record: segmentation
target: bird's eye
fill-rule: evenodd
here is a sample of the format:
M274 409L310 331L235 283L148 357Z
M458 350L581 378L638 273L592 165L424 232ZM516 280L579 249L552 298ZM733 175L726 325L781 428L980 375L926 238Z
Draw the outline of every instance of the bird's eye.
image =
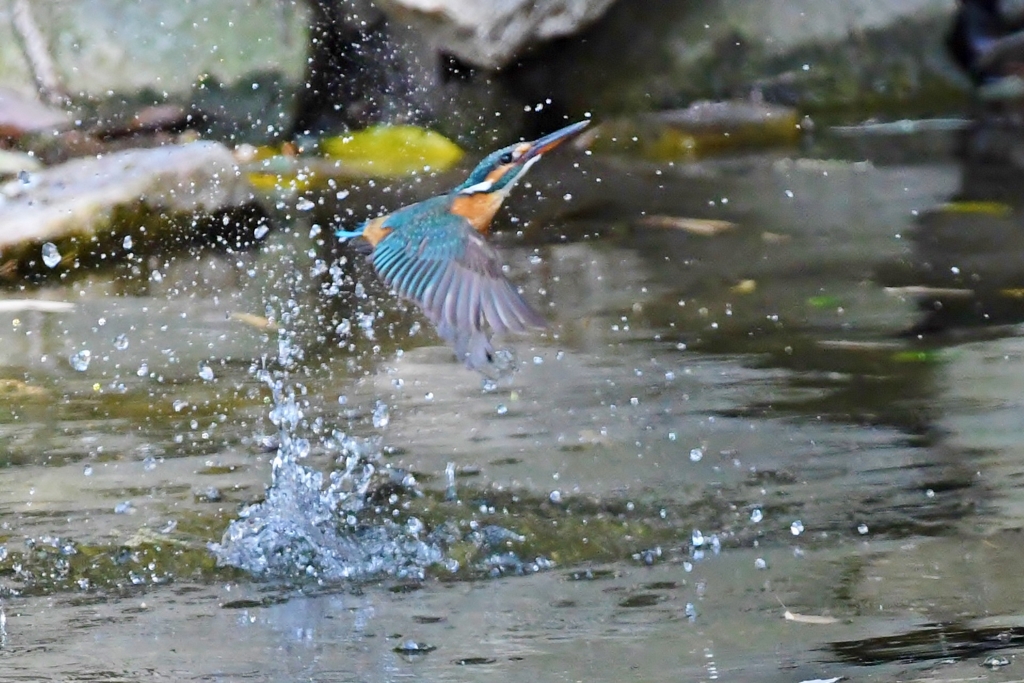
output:
M502 164L510 164L513 160L513 156L511 152L506 152L499 157L499 162Z

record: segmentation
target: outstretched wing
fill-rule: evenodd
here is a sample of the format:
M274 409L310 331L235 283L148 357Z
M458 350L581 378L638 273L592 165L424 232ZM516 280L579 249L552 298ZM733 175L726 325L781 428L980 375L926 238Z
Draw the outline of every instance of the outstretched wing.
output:
M422 216L412 224L393 230L376 245L371 261L383 280L401 296L417 303L445 339L455 344L457 353L470 361L472 355L489 355L490 348L484 328L485 323L496 333L521 333L533 328L545 328L545 320L530 307L503 274L497 251L461 217L444 214L437 216Z

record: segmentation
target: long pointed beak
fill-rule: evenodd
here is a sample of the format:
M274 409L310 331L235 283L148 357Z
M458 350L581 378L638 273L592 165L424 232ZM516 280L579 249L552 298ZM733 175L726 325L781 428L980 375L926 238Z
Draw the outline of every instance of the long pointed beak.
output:
M583 120L565 127L542 137L530 144L530 148L519 158L519 162L523 163L540 156L553 149L571 137L577 134L590 124L590 120Z

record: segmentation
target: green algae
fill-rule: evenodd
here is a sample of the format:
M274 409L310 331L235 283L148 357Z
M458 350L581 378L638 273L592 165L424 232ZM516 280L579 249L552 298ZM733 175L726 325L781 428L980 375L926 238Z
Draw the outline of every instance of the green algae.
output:
M166 534L144 527L124 542L106 544L93 541L80 543L73 540L50 537L27 539L14 549L6 548L0 560L0 595L47 595L56 593L98 590L121 590L176 581L207 582L217 580L236 580L243 576L238 570L217 566L216 560L207 549L207 543L219 537L228 524L230 514L221 511L177 513L177 525Z

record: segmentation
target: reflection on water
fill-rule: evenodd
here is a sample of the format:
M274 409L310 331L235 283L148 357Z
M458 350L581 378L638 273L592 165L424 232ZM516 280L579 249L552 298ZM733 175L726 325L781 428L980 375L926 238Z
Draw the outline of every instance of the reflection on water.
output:
M37 296L71 303L72 309L3 309L0 496L5 668L21 678L291 680L495 679L798 680L874 674L888 679L985 673L946 662L948 656L979 660L993 638L1004 655L1017 646L1021 503L1021 341L1016 329L1016 210L1005 194L984 196L952 156L913 153L919 139L871 133L858 137L852 164L849 137L797 160L757 157L658 168L588 157L551 159L517 200L498 238L512 278L552 323L545 335L509 341L520 370L509 381L490 385L460 366L410 311L359 272L360 258L329 245L311 224L291 223L253 254L170 258L141 284L127 271L42 291ZM229 565L296 567L291 583L273 582L214 566L210 541ZM644 219L652 215L726 221L732 228L710 236ZM375 532L398 553L386 567L360 543ZM373 187L352 190L352 207L398 201ZM338 583L380 568L399 578ZM829 618L818 624L782 619L787 612ZM339 208L328 206L308 220L325 224ZM955 632L956 647L935 644ZM951 315L958 300L971 315Z

